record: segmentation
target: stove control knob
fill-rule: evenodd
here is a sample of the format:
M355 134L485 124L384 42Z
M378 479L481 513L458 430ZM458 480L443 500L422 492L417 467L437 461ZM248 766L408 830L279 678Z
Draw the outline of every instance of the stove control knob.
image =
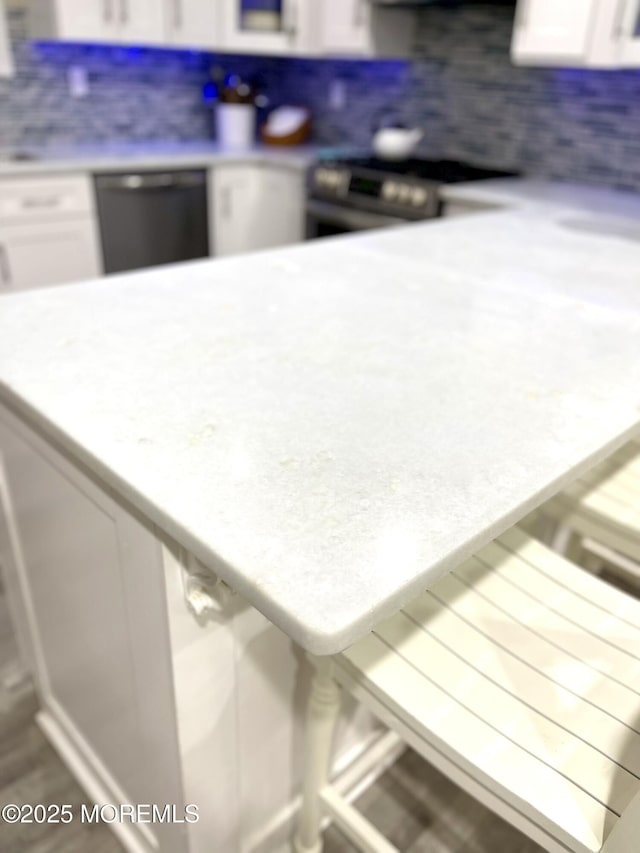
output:
M428 199L428 194L427 190L421 187L413 188L412 197L412 202L413 206L417 207L421 207L425 205Z
M398 199L398 195L401 188L398 184L392 181L385 181L384 185L383 183L382 194L383 198L387 201L394 201Z
M406 204L411 202L412 196L412 188L407 185L400 185L398 189L398 199L401 203Z

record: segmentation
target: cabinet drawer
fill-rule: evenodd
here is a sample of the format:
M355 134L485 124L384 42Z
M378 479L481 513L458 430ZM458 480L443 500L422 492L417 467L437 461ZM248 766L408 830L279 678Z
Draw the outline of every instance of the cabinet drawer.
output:
M94 223L87 215L78 218L60 217L55 221L39 222L0 223L0 295L7 291L55 285L96 278L101 274L98 239Z
M26 221L56 218L60 215L93 212L93 194L88 176L76 175L63 177L5 178L0 183L0 221Z

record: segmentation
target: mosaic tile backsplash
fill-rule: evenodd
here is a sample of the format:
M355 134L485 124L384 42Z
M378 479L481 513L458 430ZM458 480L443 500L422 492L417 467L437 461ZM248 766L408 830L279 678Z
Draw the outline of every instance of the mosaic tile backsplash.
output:
M549 177L640 189L640 71L599 71L568 69L515 68L508 57L514 9L488 5L448 10L428 8L419 13L414 55L411 61L352 61L218 57L196 52L29 43L24 37L24 17L12 11L10 22L19 76L13 81L0 81L0 147L140 141L201 141L212 137L212 111L204 105L200 94L212 63L219 62L226 68L244 74L260 73L273 103L288 101L309 104L314 111L316 141L330 145L368 145L373 126L392 117L426 132L420 148L425 155L458 157ZM87 99L72 99L67 92L67 69L76 64L88 69L91 89ZM335 79L344 81L347 105L341 110L331 109L329 91Z
M217 58L203 52L27 41L26 36L26 15L14 9L8 16L17 75L11 80L0 79L0 149L41 146L70 146L75 144L116 143L146 141L177 141L194 142L212 139L214 125L212 110L203 103L202 89ZM260 72L273 76L272 69L283 61L223 57L229 69L245 74ZM68 69L75 66L87 69L90 91L85 98L71 98L68 88ZM268 88L273 88L274 83L267 81Z
M640 189L640 70L612 71L514 67L509 55L514 9L487 5L448 10L430 8L420 12L413 62L316 62L291 60L287 72L288 97L305 101L314 107L316 135L321 142L335 144L348 140L365 145L377 121L393 113L406 125L424 129L423 154L456 157L554 178ZM342 113L329 110L327 93L332 79L343 78L347 89L347 107Z

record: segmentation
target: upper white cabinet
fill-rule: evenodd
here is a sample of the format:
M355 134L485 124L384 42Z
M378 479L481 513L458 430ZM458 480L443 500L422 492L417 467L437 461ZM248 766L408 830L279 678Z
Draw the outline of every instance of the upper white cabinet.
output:
M623 14L622 26L621 64L636 67L640 66L640 0L628 0Z
M29 0L29 29L31 37L75 41L140 44L162 44L165 40L165 25L164 4L158 0Z
M166 44L191 48L220 49L222 36L220 0L165 0L165 22Z
M567 65L577 67L617 67L623 64L640 64L640 44L638 24L638 0L522 0L518 1L512 45L512 56L515 63L526 65Z
M369 0L322 0L318 4L316 13L319 17L318 25L320 36L319 52L326 55L350 56L394 56L401 57L410 54L413 33L415 29L415 16L411 9L389 8L372 4Z
M318 0L272 0L268 3L260 2L256 0L218 0L222 5L224 22L222 49L239 52L265 54L308 54L314 52L316 35L315 18L317 11Z
M415 12L410 9L373 4L370 0L28 0L30 15L30 33L32 37L67 41L94 42L186 47L239 53L284 55L379 56L401 57L409 55L415 26ZM0 45L0 74L2 69Z
M12 76L14 72L13 62L10 42L8 34L6 11L3 0L0 0L0 77L5 77Z
M124 42L138 44L156 44L163 43L165 38L164 25L164 11L163 4L157 0L120 0L116 6L118 13L117 23L119 40Z

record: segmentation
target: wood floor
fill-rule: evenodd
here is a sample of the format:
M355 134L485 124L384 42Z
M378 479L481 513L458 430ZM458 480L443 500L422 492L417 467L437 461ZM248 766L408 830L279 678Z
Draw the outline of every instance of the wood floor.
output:
M542 853L541 849L463 793L411 751L407 751L360 799L358 806L399 849L408 853ZM73 804L75 814L87 799L33 721L37 703L31 684L15 679L17 655L2 591L0 586L0 805L11 803ZM0 822L0 853L125 853L107 826L88 826L75 821L68 825L48 826L44 825L10 826ZM354 853L354 849L334 827L326 833L325 853Z

